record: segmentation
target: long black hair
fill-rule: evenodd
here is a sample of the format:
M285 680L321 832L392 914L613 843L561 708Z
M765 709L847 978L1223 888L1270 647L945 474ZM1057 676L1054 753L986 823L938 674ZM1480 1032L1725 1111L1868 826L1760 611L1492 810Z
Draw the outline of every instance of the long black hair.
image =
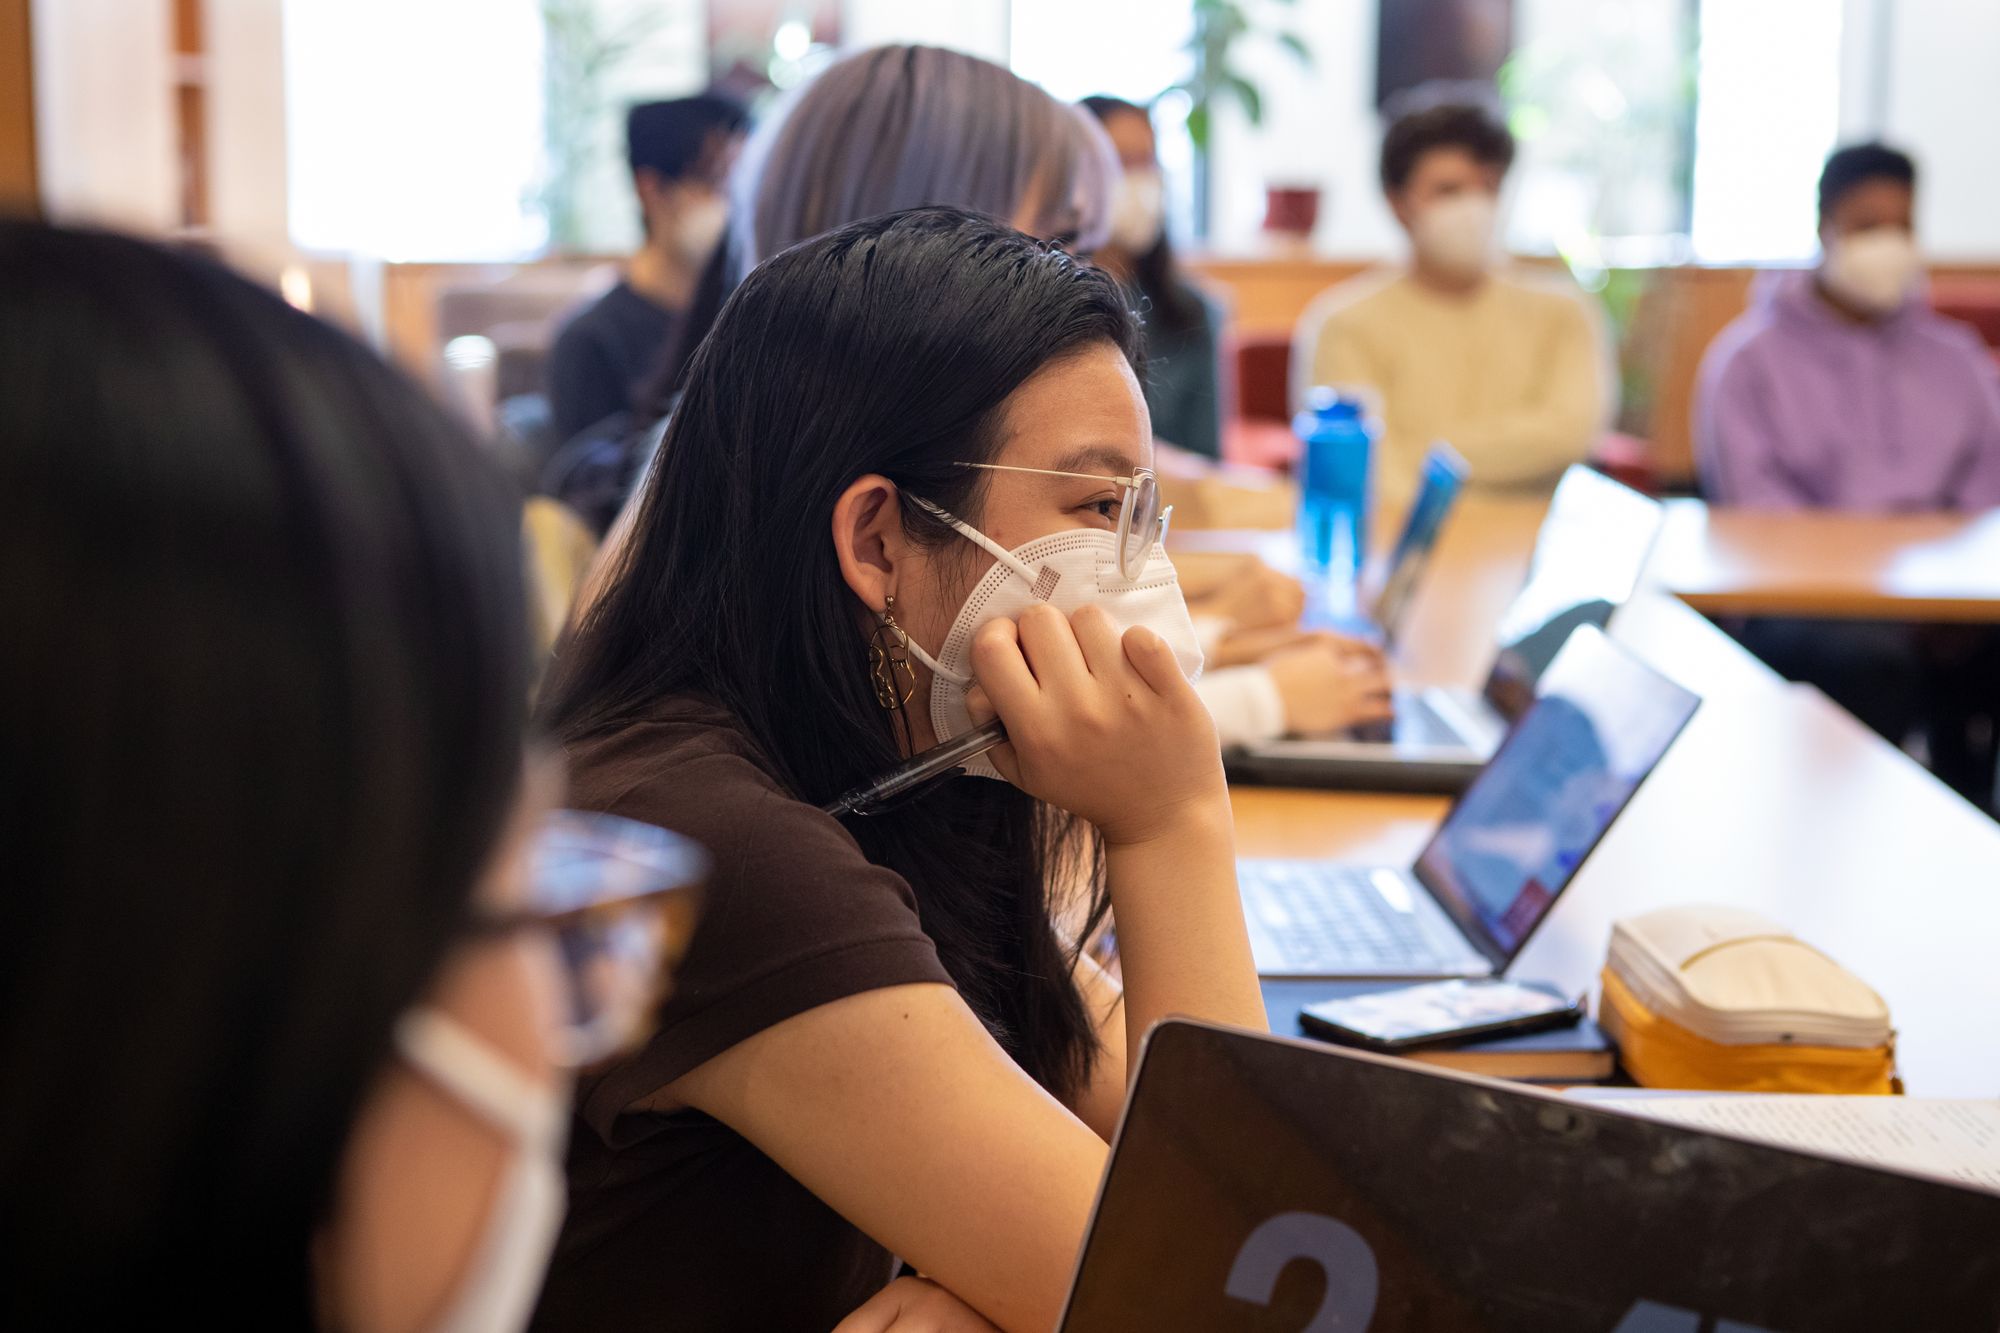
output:
M0 941L0 1325L130 1326L188 1309L212 1326L305 1326L314 1319L310 1252L360 1100L388 1057L392 1023L433 977L504 825L519 779L527 677L518 501L453 421L357 343L215 265L128 238L0 222L0 870L7 916Z
M749 274L700 349L642 498L636 528L615 581L557 657L546 703L549 729L571 741L641 718L667 696L707 696L730 712L799 799L818 804L900 760L897 726L875 701L866 660L870 619L842 579L829 531L834 502L857 477L878 472L898 483L905 527L921 543L963 545L961 538L913 503L918 496L977 523L982 473L954 465L992 457L1004 400L1038 370L1089 345L1112 344L1137 363L1136 327L1116 284L1102 272L985 216L930 207L858 222L786 250ZM1072 979L1076 945L1051 928L1051 886L1086 885L1081 919L1093 925L1104 909L1094 841L1067 816L995 781L965 779L892 813L849 823L867 857L902 874L915 891L923 924L964 998L1021 1066L1058 1096L1078 1090L1095 1053L1092 1024Z
M1188 288L1166 229L1162 227L1154 244L1141 254L1130 256L1134 284L1147 302L1152 321L1166 331L1178 333L1201 327L1208 319L1202 303ZM1129 101L1103 94L1084 98L1081 105L1103 123L1118 114L1131 114L1150 121L1148 109Z

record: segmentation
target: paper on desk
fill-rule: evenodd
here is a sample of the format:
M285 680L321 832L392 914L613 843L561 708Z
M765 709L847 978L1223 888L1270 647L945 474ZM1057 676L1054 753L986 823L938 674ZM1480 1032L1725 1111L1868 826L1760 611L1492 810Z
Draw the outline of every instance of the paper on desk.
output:
M2000 1101L1910 1098L1887 1096L1764 1095L1684 1095L1623 1097L1604 1101L1608 1108L1883 1166L1948 1178L2000 1193Z

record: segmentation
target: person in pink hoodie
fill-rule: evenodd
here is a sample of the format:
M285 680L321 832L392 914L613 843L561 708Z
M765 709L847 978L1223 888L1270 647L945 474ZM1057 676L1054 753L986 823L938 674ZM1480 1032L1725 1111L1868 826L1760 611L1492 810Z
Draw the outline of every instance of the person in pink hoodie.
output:
M1776 511L1818 509L1876 513L1978 510L2000 506L2000 367L1970 328L1933 313L1924 299L1921 262L1914 235L1915 165L1906 154L1878 143L1841 148L1828 159L1818 187L1822 260L1814 270L1766 273L1754 290L1752 307L1717 338L1704 361L1695 404L1697 458L1704 494L1717 504ZM1784 675L1813 683L1897 744L1922 726L1935 771L1967 796L1990 807L1994 787L1996 714L2000 714L2000 637L1981 631L1875 623L1764 620L1742 627L1744 641Z

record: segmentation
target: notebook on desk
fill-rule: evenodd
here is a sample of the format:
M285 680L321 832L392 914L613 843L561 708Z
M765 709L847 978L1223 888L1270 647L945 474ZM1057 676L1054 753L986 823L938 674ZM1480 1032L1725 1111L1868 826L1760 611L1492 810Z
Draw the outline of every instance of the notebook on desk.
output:
M1401 1060L1174 1019L1150 1033L1116 1137L1060 1327L1066 1333L1188 1329L1229 1333L1500 1331L1527 1333L1782 1333L2000 1329L2000 1195L1626 1114L1548 1092L1423 1068Z
M1500 1079L1564 1085L1596 1083L1612 1078L1617 1070L1616 1050L1599 1027L1586 1016L1573 1025L1454 1044L1425 1047L1400 1053L1399 1057L1419 1064Z

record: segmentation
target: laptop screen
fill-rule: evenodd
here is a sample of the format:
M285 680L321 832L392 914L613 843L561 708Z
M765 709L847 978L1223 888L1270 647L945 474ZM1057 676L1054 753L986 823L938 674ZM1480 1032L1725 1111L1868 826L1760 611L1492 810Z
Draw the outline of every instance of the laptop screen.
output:
M1372 616L1389 647L1394 645L1445 521L1459 497L1467 475L1467 465L1449 446L1439 442L1431 448L1422 466L1420 487L1391 555L1381 589L1373 603Z
M1404 1062L1172 1020L1151 1032L1061 1326L1068 1333L1177 1328L1275 1333L1333 1329L1401 1333L1451 1329L1493 1333L1802 1333L1806 1330L2000 1329L2000 1196L1640 1118L1554 1095L1449 1076Z
M1460 798L1416 863L1417 876L1481 951L1501 967L1515 955L1690 718L1699 699L1665 678L1591 626L1578 627L1541 677L1538 699Z
M1539 533L1525 584L1504 615L1497 631L1498 651L1485 688L1486 697L1506 718L1518 718L1533 701L1535 683L1579 623L1604 628L1613 612L1632 596L1665 516L1660 503L1580 464L1567 470L1556 491Z

